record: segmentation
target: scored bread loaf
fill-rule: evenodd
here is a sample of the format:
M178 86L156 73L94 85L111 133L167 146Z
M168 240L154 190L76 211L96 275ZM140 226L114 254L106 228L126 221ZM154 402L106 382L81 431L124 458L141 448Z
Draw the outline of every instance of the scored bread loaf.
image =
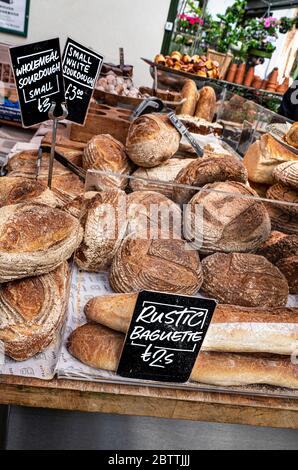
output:
M287 305L289 293L289 288L288 283L284 275L271 263L265 257L243 253L233 253L229 254L217 253L202 260L204 283L203 281L202 290L208 297L214 298L221 303L249 307L282 307Z
M83 165L85 170L91 170L89 169L99 170L103 172L109 172L121 175L126 175L131 173L131 164L125 152L124 145L109 135L97 135L92 138L85 148L83 158ZM98 188L96 189L103 190L118 188L125 189L127 183L127 179L123 177L105 174L98 174Z
M297 347L298 335L298 308L251 308L228 305L218 305L214 314L212 322L202 348L207 351L215 351L243 353L268 353L282 355L291 355ZM103 296L92 299L86 304L84 311L88 321L97 323L119 332L127 334L139 294L120 294Z
M165 183L173 183L180 171L194 161L194 159L181 159L173 158L157 167L148 169L140 168L131 175L137 179L130 180L130 186L133 191L142 191L146 190L151 191L156 191L173 200L174 184L162 184Z
M290 145L295 148L298 148L298 122L294 123L290 129L284 137L285 142L286 142Z
M177 114L187 115L192 116L194 116L198 99L198 92L196 82L192 80L186 80L181 92L181 95L182 99L186 99L186 102L181 105L177 111Z
M194 241L199 251L204 254L212 254L216 252L251 252L255 250L260 246L269 238L271 231L271 225L268 213L263 203L259 201L256 193L250 188L241 183L235 182L224 182L206 185L203 190L193 197L188 206L185 217L185 235L188 240ZM203 217L198 217L197 213L199 208L203 208Z
M249 180L250 180L256 183L267 184L274 184L273 172L277 166L285 162L297 160L298 156L288 150L281 144L268 134L264 134L260 139L250 146L244 158L243 162L248 171Z
M289 286L290 294L294 295L298 295L298 254L296 255L287 257L280 260L276 265L286 278L288 282Z
M185 241L177 239L168 239L168 235L164 236L161 232L159 239L148 239L146 234L138 234L138 238L135 238L134 234L128 235L123 241L114 258L110 274L110 283L114 291L118 293L125 293L136 292L144 290L190 295L196 294L199 290L203 282L202 275L202 270L199 256L196 251L190 251Z
M289 358L273 357L269 359L264 357L245 355L201 352L197 360L191 375L191 381L212 385L227 386L240 386L257 384L261 384L292 389L298 389L298 367L292 364ZM116 372L117 370L125 340L125 335L118 333L100 325L92 324L86 324L73 332L68 341L68 351L77 359L81 362L93 368L106 370Z
M204 119L207 121L212 122L216 111L216 94L213 88L208 86L204 86L200 91L198 100L195 112L195 116L198 118Z
M298 192L293 189L286 186L280 183L279 183L268 189L267 195L268 199L277 201L281 201L291 203L288 205L286 204L280 205L281 210L298 216Z
M31 179L5 177L1 177L0 180L0 207L17 204L28 201L44 204L53 207L61 206L61 203L54 193L49 189L45 183Z
M242 183L247 183L248 179L247 171L241 161L235 157L229 155L216 158L213 156L195 160L180 171L175 180L175 184L178 185L195 186L199 188L211 183L227 181L238 181ZM178 186L174 186L174 200L180 204L186 204L198 191L180 187Z
M270 203L266 203L266 207L271 220L272 230L281 232L290 235L298 235L298 214L291 213L284 211L281 205L277 204Z
M298 160L291 162L287 162L276 167L276 168L273 173L273 178L274 176L275 181L289 187L291 187L296 190L297 190L298 186Z
M166 115L153 114L142 116L134 121L130 127L127 139L126 148L127 153L132 161L140 167L149 168L156 167L170 159L178 151L180 142L180 135L171 123Z
M0 340L4 342L5 354L16 361L24 361L32 357L46 349L57 336L62 326L65 317L67 301L67 294L69 275L68 263L64 263L54 271L49 274L41 276L15 281L5 284L0 287L0 308L1 312L0 321Z
M63 262L69 259L80 243L82 239L83 232L78 220L66 213L58 209L42 205L26 203L10 206L6 206L0 209L0 283L8 282L14 280L47 273L55 269Z
M81 214L81 224L84 229L84 236L82 242L75 255L75 260L80 269L90 272L98 272L107 270L110 266L117 250L126 234L127 226L127 222L125 214L126 208L126 194L120 190L110 190L97 193L89 200L85 200Z

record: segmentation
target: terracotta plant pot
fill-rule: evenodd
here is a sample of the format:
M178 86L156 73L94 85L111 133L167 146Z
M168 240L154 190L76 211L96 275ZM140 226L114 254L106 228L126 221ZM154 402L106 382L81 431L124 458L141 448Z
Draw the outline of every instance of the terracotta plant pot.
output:
M254 74L255 70L253 66L251 66L248 71L244 81L244 85L248 87L252 87L251 86L254 80L255 76Z
M246 65L245 63L238 65L238 68L234 82L236 84L242 85L244 80L246 69Z
M225 80L229 82L234 83L235 79L238 69L238 65L236 64L232 64L229 69L228 73Z

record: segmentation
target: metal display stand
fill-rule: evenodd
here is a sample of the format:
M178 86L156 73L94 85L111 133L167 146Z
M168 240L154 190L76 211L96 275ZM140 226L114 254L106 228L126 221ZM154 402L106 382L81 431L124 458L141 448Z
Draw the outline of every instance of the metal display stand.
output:
M65 103L62 103L61 105L63 113L60 117L56 117L54 113L56 108L56 104L57 103L53 102L49 111L49 119L53 121L52 140L50 159L49 167L48 182L48 186L51 190L52 185L53 171L53 167L54 163L57 135L58 123L63 120L67 118L68 114L67 108Z

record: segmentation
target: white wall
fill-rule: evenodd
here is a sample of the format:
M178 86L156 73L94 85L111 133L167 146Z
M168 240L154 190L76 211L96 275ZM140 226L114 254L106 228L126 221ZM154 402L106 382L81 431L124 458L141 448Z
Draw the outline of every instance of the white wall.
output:
M103 54L108 61L115 61L119 64L119 47L125 47L126 62L135 66L135 80L138 85L151 83L148 66L141 61L139 57L153 58L160 50L163 38L165 25L170 4L170 0L31 0L31 6L28 39L0 33L0 41L15 44L38 41L59 36L63 47L65 39L69 36Z

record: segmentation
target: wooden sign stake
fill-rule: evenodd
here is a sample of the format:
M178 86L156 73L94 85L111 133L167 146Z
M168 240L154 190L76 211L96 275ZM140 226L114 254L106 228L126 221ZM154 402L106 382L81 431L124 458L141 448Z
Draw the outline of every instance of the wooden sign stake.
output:
M68 114L67 108L65 103L62 103L61 105L63 112L62 116L58 117L56 117L54 113L56 108L56 102L53 102L49 111L49 118L54 121L53 122L52 139L51 150L49 166L48 181L48 186L50 190L52 186L53 170L56 144L57 136L58 122L63 120L67 118Z

